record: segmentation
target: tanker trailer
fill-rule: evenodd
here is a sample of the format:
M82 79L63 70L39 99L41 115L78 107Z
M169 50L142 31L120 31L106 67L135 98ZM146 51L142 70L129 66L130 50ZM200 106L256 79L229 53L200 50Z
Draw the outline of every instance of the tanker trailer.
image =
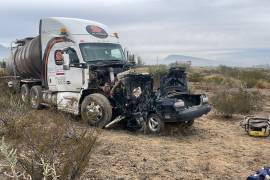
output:
M40 40L40 36L38 36L34 38L27 38L20 40L15 41L16 46L12 48L12 52L10 57L8 58L7 65L8 72L11 74L16 74L16 75L21 77L22 78L30 78L41 79L41 66L42 62L41 57Z

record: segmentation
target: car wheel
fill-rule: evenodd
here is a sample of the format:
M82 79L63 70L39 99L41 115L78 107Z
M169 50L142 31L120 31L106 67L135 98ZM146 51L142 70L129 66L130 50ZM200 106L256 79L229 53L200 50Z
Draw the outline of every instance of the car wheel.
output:
M160 116L156 114L151 114L147 119L147 130L151 133L157 134L163 131L164 130L164 126L165 126L163 121L161 117L160 119Z
M28 85L27 84L23 84L21 87L21 91L20 89L21 94L21 98L24 103L28 103L30 98L30 89Z
M89 123L90 125L98 127L103 128L111 121L112 115L112 107L109 101L105 96L101 94L96 93L94 94L93 94L86 96L82 103L81 108L81 114L82 118L84 121Z
M33 109L41 109L43 107L41 103L42 103L42 87L38 85L34 86L33 86L30 91L30 102Z

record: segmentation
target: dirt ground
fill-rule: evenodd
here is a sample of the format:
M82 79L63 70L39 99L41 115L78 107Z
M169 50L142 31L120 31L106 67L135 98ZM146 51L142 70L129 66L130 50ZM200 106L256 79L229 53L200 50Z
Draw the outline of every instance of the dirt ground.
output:
M212 112L208 115L200 118L196 120L193 127L188 130L177 129L169 126L165 134L158 136L134 133L123 130L104 130L99 140L99 144L93 154L87 170L83 175L81 179L216 179L244 179L258 169L262 167L270 164L270 158L269 154L270 144L270 137L266 138L256 138L248 136L240 126L240 122L244 116L236 116L232 119L221 119ZM270 104L266 104L264 110L258 115L265 116L270 113Z
M237 118L233 121L217 120L213 114L201 118L196 121L193 128L183 133L174 133L174 135L169 135L157 136L131 133L123 130L107 130L103 132L99 140L99 144L92 156L88 169L81 178L84 179L244 179L255 170L270 164L269 147L270 149L270 138L253 138L246 135L239 125L241 119Z

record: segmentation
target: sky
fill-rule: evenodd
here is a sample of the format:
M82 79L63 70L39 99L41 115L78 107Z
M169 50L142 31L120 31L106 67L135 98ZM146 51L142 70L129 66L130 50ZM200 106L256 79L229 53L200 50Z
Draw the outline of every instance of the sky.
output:
M270 0L70 0L22 0L0 0L1 4L0 9L0 44L8 45L11 41L28 36L37 36L39 19L46 17L52 17L56 16L80 18L98 21L111 27L114 31L119 32L120 40L124 46L134 53L139 55L147 62L155 62L157 58L161 59L171 54L176 54L209 59L217 61L226 61L241 64L250 63L259 64L270 63Z

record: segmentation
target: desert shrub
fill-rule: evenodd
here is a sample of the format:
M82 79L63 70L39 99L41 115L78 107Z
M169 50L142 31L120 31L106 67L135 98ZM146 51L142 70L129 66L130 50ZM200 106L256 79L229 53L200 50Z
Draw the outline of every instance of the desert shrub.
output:
M67 120L68 119L66 115L53 115L53 117L43 116L36 117L35 113L33 112L20 120L16 127L21 130L20 140L24 142L24 150L19 153L24 155L19 157L19 162L23 169L35 179L40 179L43 175L44 172L43 165L45 161L49 166L54 167L55 174L62 179L77 179L87 165L90 158L90 155L97 139L97 132L89 132L85 129L79 130L74 129Z
M243 85L247 88L253 88L259 86L259 87L263 84L259 81L263 81L270 82L270 75L269 71L261 69L251 68L235 68L224 66L219 66L217 69L217 73L224 75L226 77L234 78L235 79L239 79Z
M27 179L31 180L32 179L31 176L24 171L23 172L18 169L17 165L18 161L17 154L17 149L12 148L10 145L6 144L4 137L2 137L2 140L0 146L0 154L3 159L1 165L4 166L4 170L3 174L8 177L12 179Z
M256 88L261 89L270 89L270 83L266 81L262 80L259 80L256 84Z
M245 90L240 88L241 89L226 91L222 91L218 92L214 95L211 98L211 102L213 106L217 111L219 113L223 116L228 118L232 117L233 114L247 114L255 110L259 110L261 106L261 95L257 92L249 92Z
M205 78L202 80L207 83L212 83L218 85L223 84L224 80L224 78L216 76L211 76L213 77Z
M51 171L46 173L52 178L57 175L62 179L74 179L78 178L87 165L93 148L97 138L98 132L94 130L90 132L85 129L81 129L77 130L73 128L67 120L70 119L65 115L57 114L53 111L51 116L45 114L39 115L33 111L31 111L18 119L8 119L9 123L5 126L8 130L6 136L16 141L15 148L17 148L19 153L18 158L18 166L22 169L34 179L41 179L44 175L45 171L44 166L54 167Z
M195 73L197 72L191 73L192 72L188 73L188 78L189 82L201 82L203 79L200 73Z
M251 69L253 70L244 70L240 72L239 73L239 78L242 82L247 88L251 88L256 87L259 82L262 81L269 81L270 78L268 72L267 72L263 70L255 69Z
M216 72L224 75L230 77L238 77L239 71L239 69L231 67L227 67L227 66L222 65L218 67Z
M149 66L148 68L148 72L153 75L153 81L154 81L153 83L155 88L158 89L160 86L160 80L161 76L165 74L165 72L166 74L168 70L168 66L164 65L155 65L153 66Z
M75 130L68 121L69 117L60 113L51 112L53 115L48 115L44 114L40 115L33 111L31 111L21 117L14 119L9 119L6 127L8 133L5 135L17 141L15 147L19 150L18 161L18 166L22 169L34 179L41 179L44 175L45 170L44 166L46 162L47 166L53 167L50 177L53 178L52 171L56 177L56 175L60 177L60 179L74 179L78 178L87 165L90 158L90 155L97 139L98 132L96 131L89 132L85 129Z
M148 71L150 74L157 75L161 75L165 74L168 70L168 66L164 65L152 65L154 66L150 66L148 67Z
M3 69L0 69L0 77L4 76L5 74Z
M6 139L13 143L12 147L17 150L16 160L17 158L16 169L19 172L24 172L32 177L32 179L42 179L42 177L49 177L46 179L56 179L57 177L60 179L74 179L78 178L88 164L92 150L95 146L99 131L95 129L90 130L86 127L75 128L72 124L73 116L62 113L53 109L49 109L42 111L31 110L28 106L22 103L19 97L9 92L5 82L0 80L1 95L0 98L0 130L2 135L5 135ZM11 175L15 174L11 172L6 172Z

